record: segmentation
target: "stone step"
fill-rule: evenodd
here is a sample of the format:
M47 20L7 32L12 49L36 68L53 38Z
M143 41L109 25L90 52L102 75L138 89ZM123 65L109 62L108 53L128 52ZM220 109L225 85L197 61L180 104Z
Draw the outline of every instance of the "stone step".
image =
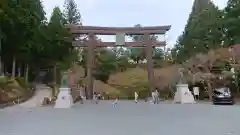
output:
M48 86L44 84L37 84L36 87L37 90L50 90L52 89Z

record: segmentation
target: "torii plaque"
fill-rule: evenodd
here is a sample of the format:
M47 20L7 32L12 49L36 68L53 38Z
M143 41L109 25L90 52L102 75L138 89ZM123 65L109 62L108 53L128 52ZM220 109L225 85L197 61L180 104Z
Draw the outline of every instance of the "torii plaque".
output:
M86 47L88 48L87 63L87 90L90 97L91 98L92 98L93 88L93 79L92 72L93 74L94 55L94 48L97 47L103 47L121 45L138 47L138 46L142 47L146 47L147 62L147 66L149 85L150 90L153 91L155 87L154 80L153 60L152 59L152 47L155 46L165 46L167 42L163 41L159 42L153 41L150 40L150 35L157 34L159 34L164 35L171 27L170 25L166 26L141 27L104 27L92 26L72 25L68 25L66 26L74 36L79 36L85 34L89 35L88 36L87 44L82 44L82 42L80 41L73 41L73 46L77 46ZM95 35L116 35L116 42L101 42L97 41L94 39ZM144 35L144 41L143 39L144 44L139 44L139 42L125 42L125 35Z

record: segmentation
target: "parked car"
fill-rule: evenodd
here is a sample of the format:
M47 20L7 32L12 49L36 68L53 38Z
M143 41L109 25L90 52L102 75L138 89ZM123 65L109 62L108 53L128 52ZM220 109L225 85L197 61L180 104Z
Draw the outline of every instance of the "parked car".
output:
M214 105L218 104L231 104L231 105L235 104L235 101L233 95L231 93L230 89L226 87L221 87L223 88L214 89L213 94L213 99L212 97L213 101L212 101Z

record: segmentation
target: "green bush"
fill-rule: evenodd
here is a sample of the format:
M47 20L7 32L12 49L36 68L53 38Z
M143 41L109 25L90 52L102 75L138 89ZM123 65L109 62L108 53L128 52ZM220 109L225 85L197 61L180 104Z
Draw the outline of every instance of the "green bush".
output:
M6 83L7 85L8 79L6 77L2 76L0 78L0 87L3 87L1 88L5 87Z
M28 88L28 84L26 82L24 77L17 77L14 79L18 82L20 86L24 88Z
M96 80L99 80L105 83L107 83L108 79L109 79L110 73L104 72L97 72L93 74L93 75Z

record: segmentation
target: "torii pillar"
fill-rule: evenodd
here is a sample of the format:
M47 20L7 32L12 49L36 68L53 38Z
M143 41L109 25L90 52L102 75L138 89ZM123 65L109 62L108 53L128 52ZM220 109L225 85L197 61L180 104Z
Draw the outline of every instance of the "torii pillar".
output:
M92 97L93 95L93 88L94 82L93 75L94 59L94 50L95 46L94 41L95 43L94 36L95 36L94 33L89 33L89 41L87 42L88 46L86 47L88 47L87 60L87 97L90 99L94 98Z
M146 51L147 67L148 77L149 87L150 91L154 91L155 87L155 82L154 71L153 62L152 55L153 57L152 47L150 39L150 34L144 34L144 40L146 47Z

